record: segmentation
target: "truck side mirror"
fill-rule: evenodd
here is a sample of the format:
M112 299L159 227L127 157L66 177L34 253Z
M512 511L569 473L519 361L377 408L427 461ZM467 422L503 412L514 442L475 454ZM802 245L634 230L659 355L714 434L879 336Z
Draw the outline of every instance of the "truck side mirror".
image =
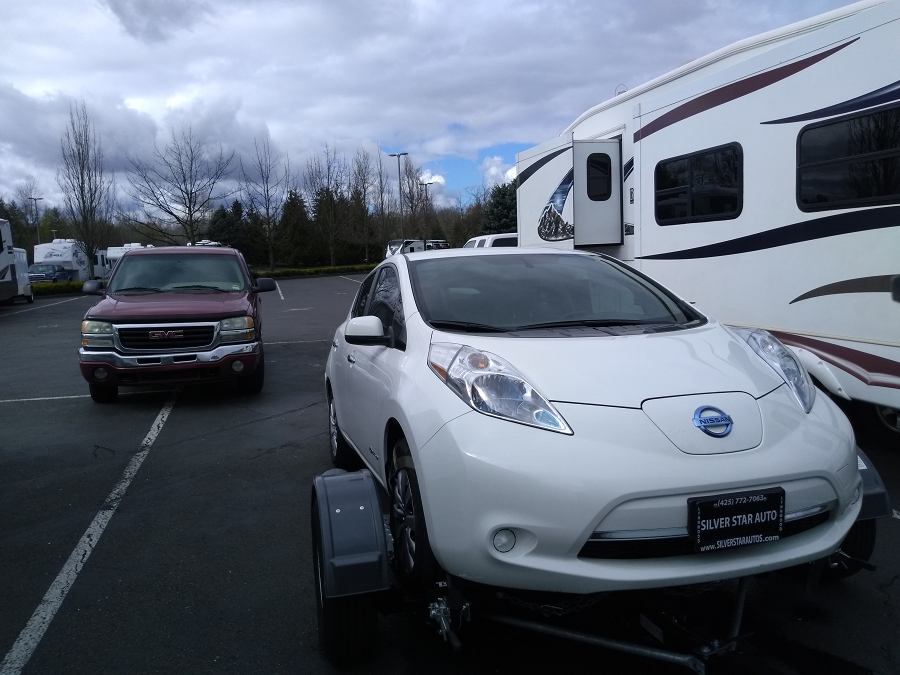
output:
M82 293L84 294L103 295L105 291L105 283L101 280L89 280L84 282L82 289Z
M256 292L267 292L276 290L276 282L271 278L257 278L252 289Z

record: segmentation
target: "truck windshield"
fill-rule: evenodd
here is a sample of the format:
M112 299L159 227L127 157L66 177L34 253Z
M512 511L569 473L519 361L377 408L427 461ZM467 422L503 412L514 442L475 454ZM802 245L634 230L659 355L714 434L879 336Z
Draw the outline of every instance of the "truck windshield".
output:
M518 254L449 257L410 261L411 278L417 303L424 319L436 328L471 332L502 331L522 331L559 328L630 326L665 326L667 330L676 329L703 318L686 305L628 267L602 257L577 254Z
M232 255L172 254L139 255L123 256L107 288L108 293L146 292L151 291L196 292L239 292L246 289L246 281L237 259Z

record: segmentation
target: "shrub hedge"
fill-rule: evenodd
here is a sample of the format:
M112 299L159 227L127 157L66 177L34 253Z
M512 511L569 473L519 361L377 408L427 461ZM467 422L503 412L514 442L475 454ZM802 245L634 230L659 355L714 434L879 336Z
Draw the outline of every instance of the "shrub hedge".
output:
M32 284L33 291L35 296L47 296L80 293L84 282L78 281L66 281L64 282L45 282Z

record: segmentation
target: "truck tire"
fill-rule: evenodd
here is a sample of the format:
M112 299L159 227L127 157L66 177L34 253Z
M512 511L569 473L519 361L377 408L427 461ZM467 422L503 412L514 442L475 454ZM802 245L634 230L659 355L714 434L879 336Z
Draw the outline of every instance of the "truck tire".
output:
M368 658L374 650L377 634L377 605L372 594L362 594L328 599L324 594L324 564L317 501L312 501L312 518L313 566L317 613L318 636L320 649L331 662L337 665L348 665L359 664Z
M868 519L867 520L857 521L852 527L839 547L838 551L829 558L829 564L834 562L835 566L827 565L823 572L823 577L829 580L836 580L848 577L860 571L864 567L841 555L842 552L854 559L868 562L874 550L876 538L876 519Z
M238 378L238 388L241 393L246 394L258 394L263 388L265 376L265 361L263 351L261 350L259 362L256 369L249 375Z
M27 303L31 304L34 303L34 298L35 298L34 294L33 287L29 290L29 294L25 296Z
M102 385L93 383L89 383L90 396L95 402L103 404L116 402L118 393L118 387L115 385Z

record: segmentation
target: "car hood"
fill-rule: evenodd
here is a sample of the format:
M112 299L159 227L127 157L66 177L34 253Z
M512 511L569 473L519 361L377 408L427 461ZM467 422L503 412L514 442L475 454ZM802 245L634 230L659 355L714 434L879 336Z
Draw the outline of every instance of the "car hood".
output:
M136 322L209 321L251 313L250 294L246 291L238 293L224 293L212 292L190 293L180 292L169 292L120 295L106 295L86 312L85 318L98 319L116 322Z
M783 384L783 380L742 340L716 322L711 322L703 327L668 333L621 336L559 338L537 338L464 334L435 331L431 342L448 342L464 344L493 353L507 360L542 394L551 401L638 408L651 399L723 392L743 392L755 398L760 398Z

